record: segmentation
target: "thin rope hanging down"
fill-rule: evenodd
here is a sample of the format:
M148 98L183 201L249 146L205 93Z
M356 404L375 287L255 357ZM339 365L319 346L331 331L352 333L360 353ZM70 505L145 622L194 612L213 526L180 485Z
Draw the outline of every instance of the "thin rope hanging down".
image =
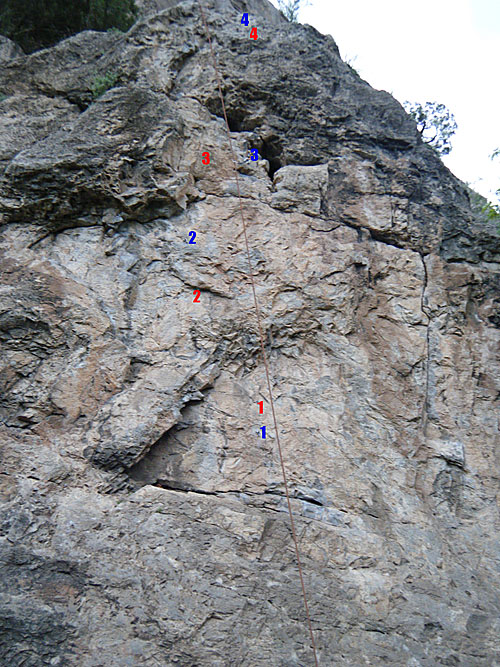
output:
M259 305L256 291L254 271L251 259L250 248L248 239L247 226L244 213L241 193L237 159L233 147L232 139L222 89L221 80L215 56L213 45L202 2L198 0L203 23L208 42L213 66L215 73L219 95L221 103L235 176L241 221L249 270L249 276L251 285L260 341L260 345L264 367L276 439L287 503L288 511L303 599L313 654L316 667L319 667L315 641L309 609L297 536L290 498L289 488L280 439L270 378L269 364L266 353Z

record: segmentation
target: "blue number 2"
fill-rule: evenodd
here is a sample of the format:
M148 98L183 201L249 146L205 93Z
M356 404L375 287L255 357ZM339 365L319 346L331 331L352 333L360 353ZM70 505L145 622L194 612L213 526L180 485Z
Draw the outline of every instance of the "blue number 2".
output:
M251 149L250 151L251 155L250 159L253 161L257 161L259 158L258 150L256 149Z
M248 27L249 23L248 13L244 13L241 19L241 24L242 24Z
M196 241L194 240L196 237L196 232L194 231L189 231L189 235L191 238L188 243L191 244L196 244Z

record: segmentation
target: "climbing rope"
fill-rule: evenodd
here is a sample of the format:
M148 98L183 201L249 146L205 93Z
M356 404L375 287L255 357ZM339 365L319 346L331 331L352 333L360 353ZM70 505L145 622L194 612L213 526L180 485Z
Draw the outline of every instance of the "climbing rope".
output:
M269 365L265 348L260 310L256 290L253 266L251 260L250 249L240 187L238 164L234 150L224 99L219 71L202 1L198 0L203 23L209 46L212 62L216 77L218 90L223 112L228 140L234 168L238 200L247 258L249 269L249 276L252 290L264 367L274 427L289 515L290 523L302 593L313 654L316 667L319 667L315 641L309 609L297 536L291 504L288 481L281 445L270 378Z

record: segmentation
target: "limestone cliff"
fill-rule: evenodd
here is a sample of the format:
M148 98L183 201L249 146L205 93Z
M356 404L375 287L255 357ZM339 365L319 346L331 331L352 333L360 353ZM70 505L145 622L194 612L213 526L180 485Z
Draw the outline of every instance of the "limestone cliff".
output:
M28 57L4 40L0 44L0 146L1 542L0 663L11 666L302 666L313 665L268 401L238 209L235 175L206 34L197 1L148 1L128 34L85 32ZM414 123L389 93L374 90L342 61L334 41L310 27L288 23L265 0L203 0L218 63L239 172L283 447L320 665L500 665L499 476L499 238L495 228L473 218L466 189L420 139ZM95 80L111 73L116 85L93 101ZM259 31L255 41L240 20L245 10ZM258 149L260 160L249 160L250 149Z

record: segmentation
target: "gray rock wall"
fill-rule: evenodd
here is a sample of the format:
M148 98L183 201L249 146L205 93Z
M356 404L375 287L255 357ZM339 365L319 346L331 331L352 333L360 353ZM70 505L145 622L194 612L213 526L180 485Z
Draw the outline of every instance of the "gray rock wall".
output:
M27 57L12 51L0 69L0 227L1 534L0 663L15 666L296 666L313 664L266 390L231 157L198 2L142 3L143 16L126 35L86 32ZM421 142L413 122L389 94L374 90L341 61L335 42L308 26L289 24L266 2L204 2L220 69L239 172L281 436L321 665L500 665L499 538L499 237L495 228L473 218L466 189ZM92 102L92 83L107 72L117 73L117 85ZM260 37L254 43L239 18L249 10ZM252 147L261 153L258 163L247 159ZM201 164L202 151L210 151L211 165ZM196 246L188 243L190 230L196 231Z

